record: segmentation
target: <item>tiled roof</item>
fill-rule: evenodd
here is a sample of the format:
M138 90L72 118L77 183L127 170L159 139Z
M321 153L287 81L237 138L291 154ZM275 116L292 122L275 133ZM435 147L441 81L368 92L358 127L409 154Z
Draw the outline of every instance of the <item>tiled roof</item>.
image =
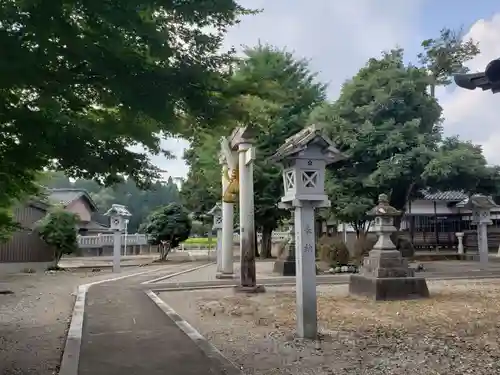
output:
M53 204L61 204L64 206L66 206L78 199L82 197L86 198L93 210L97 211L96 205L86 190L82 189L62 188L58 189L50 189L49 191L48 200Z
M424 191L421 192L422 196L423 194L423 199L427 200L438 201L461 201L469 197L466 193L459 191L439 191L432 193Z

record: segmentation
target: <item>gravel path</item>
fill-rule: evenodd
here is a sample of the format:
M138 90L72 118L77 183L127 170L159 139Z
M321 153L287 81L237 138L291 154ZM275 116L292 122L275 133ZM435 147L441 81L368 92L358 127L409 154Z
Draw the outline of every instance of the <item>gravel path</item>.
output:
M0 375L50 375L57 374L65 341L66 334L74 304L76 288L82 284L108 279L114 277L110 270L104 270L100 272L59 272L55 274L19 274L0 277L0 291L10 291L14 294L0 294ZM120 276L157 269L161 267L135 267L124 269ZM167 273L177 266L163 266L160 273L152 273L151 278L157 277ZM181 265L185 268L190 265Z
M348 297L347 286L343 285L318 286L319 321L321 333L318 341L304 341L294 337L295 325L294 288L268 288L265 294L247 296L233 293L230 289L197 291L167 292L159 294L163 299L195 327L248 375L331 375L355 374L374 375L428 375L433 374L448 375L465 374L492 375L500 373L500 325L496 324L500 301L500 280L490 280L485 282L461 280L452 282L438 281L427 282L433 297L427 300L386 303L379 303Z

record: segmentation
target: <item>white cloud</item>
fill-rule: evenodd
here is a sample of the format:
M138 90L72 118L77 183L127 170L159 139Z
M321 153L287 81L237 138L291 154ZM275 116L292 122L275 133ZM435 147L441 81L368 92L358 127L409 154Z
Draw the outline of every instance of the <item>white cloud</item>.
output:
M304 0L241 0L240 4L253 9L264 8L262 14L247 17L228 33L225 43L227 47L234 46L239 49L242 45L253 46L259 42L287 48L298 56L310 59L312 68L319 73L319 80L329 83L329 92L332 99L336 97L343 82L355 74L368 58L379 55L382 50L390 49L396 45L407 45L415 42L418 38L417 22L423 0L408 0L404 1L392 0L354 0L348 1L316 0L312 1ZM174 176L186 176L187 168L181 160L172 161L157 157L153 161ZM168 140L163 143L164 147L173 151L178 157L182 157L182 148L187 146L186 142Z
M458 134L463 139L470 140L483 146L484 153L490 163L495 164L500 164L500 94L493 95L490 91L483 91L479 89L472 91L458 88L454 88L451 92L445 93L439 96L444 112L445 119L444 128L446 134ZM468 64L472 71L483 71L488 63L492 60L500 57L500 12L490 19L486 20L482 19L474 23L465 37L479 42L481 54Z

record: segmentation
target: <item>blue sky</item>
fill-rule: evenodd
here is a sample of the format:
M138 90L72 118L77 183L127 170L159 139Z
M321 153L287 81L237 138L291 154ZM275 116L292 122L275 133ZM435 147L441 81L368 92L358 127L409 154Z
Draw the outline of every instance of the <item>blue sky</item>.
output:
M420 41L437 36L442 27L456 28L463 25L468 37L472 37L480 43L481 55L469 63L472 71L482 70L491 59L500 57L500 3L489 0L465 1L437 0L336 0L240 0L241 4L248 7L265 9L260 15L245 18L239 26L229 31L224 46L256 45L259 41L293 50L297 56L310 59L312 69L318 72L322 81L329 83L329 94L331 99L335 99L342 83L356 73L368 58L379 55L383 51L398 45L405 48L407 58L412 61L419 50ZM481 144L490 163L500 164L500 123L500 111L495 110L500 103L500 95L476 91L455 90L451 87L437 92L444 111L444 128L447 135L458 134L462 138ZM178 156L178 160L170 161L158 156L152 158L153 162L167 171L169 175L184 177L188 171L181 158L187 143L181 140L166 139L164 145Z

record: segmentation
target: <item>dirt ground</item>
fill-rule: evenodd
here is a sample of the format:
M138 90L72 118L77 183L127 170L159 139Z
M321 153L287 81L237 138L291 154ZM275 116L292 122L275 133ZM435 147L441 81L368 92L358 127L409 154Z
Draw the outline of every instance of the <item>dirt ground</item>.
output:
M5 276L0 276L0 375L50 375L57 374L75 299L77 287L82 284L112 278L111 269L98 272L84 271L79 270L70 272L19 274ZM131 267L123 270L121 275L132 274L154 268ZM2 294L8 291L13 294Z
M269 288L266 294L252 295L236 294L230 289L170 292L160 293L161 297L204 335L247 374L265 375L282 374L373 374L388 375L397 374L440 375L471 374L491 375L500 373L500 324L497 319L500 308L500 280L428 281L432 297L426 300L387 302L376 302L348 296L347 285L318 286L318 316L320 335L317 341L304 341L295 337L295 293L291 288Z

